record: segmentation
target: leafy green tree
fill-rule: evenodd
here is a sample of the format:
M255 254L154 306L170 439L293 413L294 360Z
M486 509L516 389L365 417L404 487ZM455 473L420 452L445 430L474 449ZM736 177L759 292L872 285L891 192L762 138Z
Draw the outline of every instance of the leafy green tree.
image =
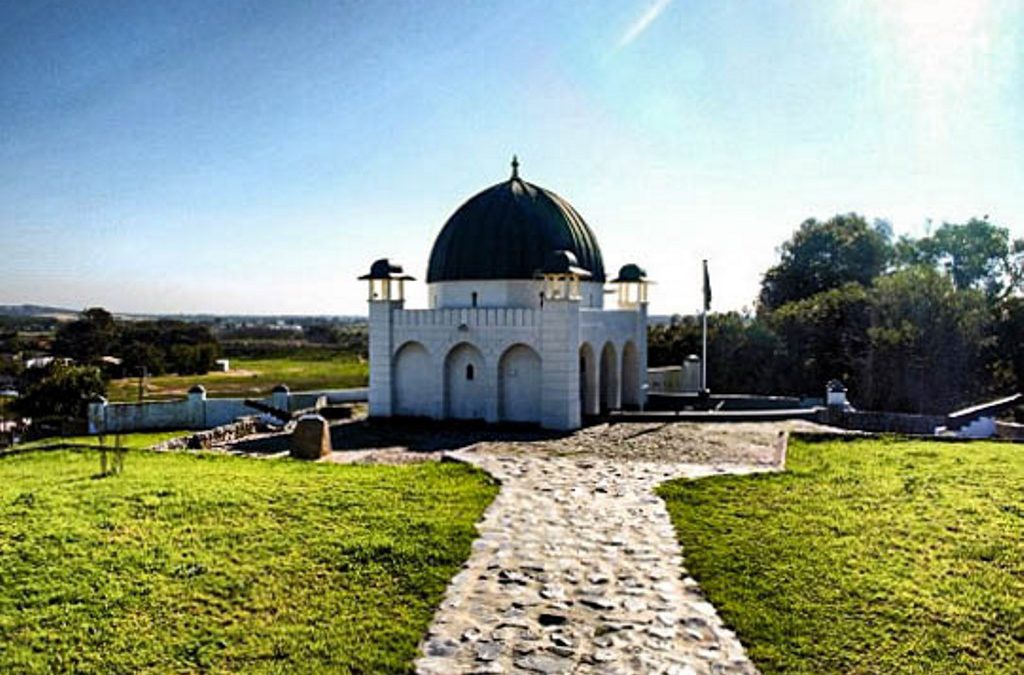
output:
M25 416L38 417L52 417L81 418L85 416L88 402L98 396L105 395L106 387L100 369L94 366L87 366L68 364L56 359L45 368L29 368L23 374L18 386L22 396L16 401L17 410Z
M1001 393L1012 392L1024 392L1024 297L1011 297L1006 300L998 310L996 316L996 325L997 345L993 352L993 367L996 383Z
M143 366L152 374L171 372L182 374L201 374L209 371L220 354L220 345L207 326L173 320L165 320L125 323L122 329L122 353L130 372L135 372Z
M911 267L878 279L870 294L871 325L868 329L869 345L864 371L860 380L862 391L856 393L853 400L864 408L913 412L945 412L973 399L987 387L988 376L983 357L992 340L989 310L982 295L974 290L958 291L950 278L929 267Z
M896 248L898 261L905 266L924 264L936 266L948 272L958 290L973 288L984 291L991 300L1001 299L1015 291L1024 290L1024 240L1011 241L1009 229L997 226L985 219L974 218L963 224L944 223L933 235L916 240L908 238L901 239Z
M116 349L119 342L120 332L111 314L103 308L94 307L84 310L78 319L61 325L57 330L53 348L55 354L71 358L83 364L95 363L102 356L111 354Z
M763 278L759 300L759 309L769 312L787 303L808 298L818 293L853 283L869 286L878 275L885 271L892 258L891 229L883 220L872 226L859 214L836 215L824 223L812 218L805 221L789 240L781 246L779 263L769 269Z
M131 340L121 350L121 356L123 360L124 372L130 375L134 375L144 368L149 375L160 375L166 372L166 361L164 351L154 344L138 340Z
M169 348L169 361L174 372L181 375L203 374L209 371L213 366L219 352L215 345L205 343L200 345L176 344Z
M711 388L717 392L768 393L775 391L777 356L781 346L777 337L760 319L735 312L708 315L708 377ZM679 366L688 355L701 353L702 326L697 316L685 316L677 319L667 326L653 326L649 329L648 346L648 359L652 367L674 365Z
M835 377L855 391L859 390L869 342L870 310L869 291L858 283L848 283L841 287L822 292L805 299L788 303L769 315L767 321L781 342L779 385L785 393L821 396L827 382Z

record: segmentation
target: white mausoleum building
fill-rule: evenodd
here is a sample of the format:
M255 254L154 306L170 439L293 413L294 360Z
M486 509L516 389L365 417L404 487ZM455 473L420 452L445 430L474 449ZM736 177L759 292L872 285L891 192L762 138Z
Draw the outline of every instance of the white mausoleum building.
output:
M574 208L558 195L520 179L515 158L511 178L472 197L451 216L434 242L427 273L428 309L405 309L404 284L413 280L386 259L376 261L363 279L369 281L370 416L375 418L401 416L528 423L562 431L580 427L583 417L621 408L642 406L646 388L647 277L636 264L623 265L617 278L607 281L602 256L593 232ZM606 294L615 296L615 308L605 308Z

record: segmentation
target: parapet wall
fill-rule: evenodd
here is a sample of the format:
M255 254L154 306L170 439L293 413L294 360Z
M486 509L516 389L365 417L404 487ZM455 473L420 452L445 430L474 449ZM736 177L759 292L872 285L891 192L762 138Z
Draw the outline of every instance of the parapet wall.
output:
M531 327L539 324L538 310L527 308L450 308L446 309L404 310L393 312L394 326L451 326L456 327L464 324L470 327Z
M580 318L581 330L585 331L593 327L598 327L605 331L628 333L636 330L638 313L634 310L619 310L582 308L580 312Z

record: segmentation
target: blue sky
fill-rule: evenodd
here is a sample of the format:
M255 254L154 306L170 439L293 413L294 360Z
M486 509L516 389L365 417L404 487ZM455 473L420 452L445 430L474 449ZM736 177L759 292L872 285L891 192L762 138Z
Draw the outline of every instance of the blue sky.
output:
M804 218L850 211L891 220L898 233L923 234L927 223L984 215L1024 237L1024 5L996 0L729 1L517 2L22 2L14 0L0 5L0 303L29 302L155 312L364 313L366 292L356 279L375 258L389 256L422 280L432 240L452 211L477 191L508 177L510 156L518 152L523 177L567 197L595 229L609 269L639 261L659 283L652 295L653 313L690 312L700 306L700 260L709 257L717 310L749 307L778 246ZM416 283L410 305L424 304L423 283Z

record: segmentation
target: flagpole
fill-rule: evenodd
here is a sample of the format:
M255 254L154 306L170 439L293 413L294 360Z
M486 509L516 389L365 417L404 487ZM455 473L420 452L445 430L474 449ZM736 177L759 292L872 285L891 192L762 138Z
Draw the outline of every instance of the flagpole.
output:
M707 391L707 309L704 309L702 316L703 322L702 345L702 359L701 364L702 368L701 379L701 387L702 391Z
M707 315L710 305L710 285L707 264L707 259L703 259L703 286L702 339L701 380L701 389L702 393L708 391L707 374Z

